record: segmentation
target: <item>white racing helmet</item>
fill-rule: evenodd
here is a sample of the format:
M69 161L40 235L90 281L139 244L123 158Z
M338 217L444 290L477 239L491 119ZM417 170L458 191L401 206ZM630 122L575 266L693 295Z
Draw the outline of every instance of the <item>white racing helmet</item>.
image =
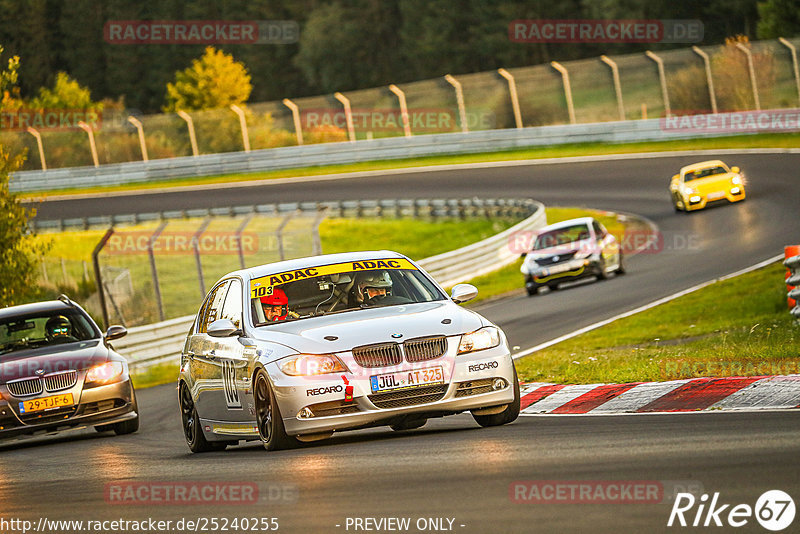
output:
M385 290L386 295L390 295L392 288L392 280L388 272L384 271L372 271L368 272L359 273L356 278L356 286L359 302L363 302L371 298L368 292L369 289Z

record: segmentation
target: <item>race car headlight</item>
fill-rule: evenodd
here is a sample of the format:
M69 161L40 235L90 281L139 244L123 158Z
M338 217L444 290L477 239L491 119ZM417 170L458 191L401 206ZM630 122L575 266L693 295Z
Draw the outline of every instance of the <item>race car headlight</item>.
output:
M88 383L96 383L103 384L112 382L119 378L124 373L124 367L122 362L115 361L111 361L103 364L92 367L87 372L85 382Z
M458 350L458 354L473 352L487 349L495 347L500 344L500 337L499 330L495 327L488 326L470 333L462 335Z
M686 186L684 188L684 193L688 195L696 194L698 192L694 188Z
M731 183L735 185L740 185L742 184L742 180L740 176L735 176L731 178Z
M279 365L282 372L290 376L310 376L333 373L345 372L349 372L345 365L334 355L298 354L283 360Z

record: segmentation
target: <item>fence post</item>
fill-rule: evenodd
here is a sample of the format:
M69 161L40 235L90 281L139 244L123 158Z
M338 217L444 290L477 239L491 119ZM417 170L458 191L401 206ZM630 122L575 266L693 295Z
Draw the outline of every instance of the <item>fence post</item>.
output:
M717 114L718 111L714 88L709 56L697 46L692 46L692 50L703 59L707 81L710 100L713 114Z
M212 217L207 216L193 236L192 241L199 282L201 294L201 298L204 298L206 293L202 265L199 248L199 239L212 221Z
M242 136L244 151L246 152L250 152L250 144L248 130L247 126L245 113L241 107L235 104L231 104L229 108L237 114L239 119Z
M792 60L793 71L798 95L798 102L800 102L800 69L798 68L798 64L796 48L793 44L786 39L780 36L779 40L783 45L789 48Z
M242 234L244 230L249 223L255 215L251 213L246 216L236 231L236 234L235 234L238 245L238 251L240 266L241 269L245 269L245 265L244 254L242 244Z
M285 97L282 102L287 107L291 110L296 134L297 141L298 145L303 145L303 137L301 123L298 106L291 100Z
M316 217L312 225L312 255L320 255L323 253L319 231L319 227L325 218L327 209L318 210Z
M664 64L662 59L650 50L645 51L647 57L654 61L657 65L658 70L663 102L664 104L666 117L670 117L671 111L665 74Z
M160 225L150 237L148 241L147 249L150 263L152 279L154 284L154 288L160 321L165 321L165 316L159 282L157 269L153 247L154 243L167 225L169 221L162 221Z
M507 80L515 120L516 128L520 129L523 128L520 107L519 105L517 89L513 75L504 68L499 68L498 73Z
M756 110L761 110L759 95L753 62L751 50L742 44L737 42L736 47L746 55L752 91Z
M351 142L355 142L356 140L354 128L353 124L352 113L349 99L339 92L335 92L334 96L337 100L343 104L345 114L346 122L348 133L348 137Z
M189 114L182 110L178 110L177 113L187 124L193 156L198 156L199 153L198 148L193 120Z
M87 123L83 121L79 121L78 126L85 131L86 131L89 139L90 148L94 166L99 168L99 160L95 141L94 134L92 129Z
M296 211L289 213L281 222L276 230L276 235L278 243L279 252L279 256L280 260L285 260L285 254L283 242L283 230L290 220L290 219L294 217L296 213Z
M406 99L404 92L399 87L394 84L389 85L389 90L397 96L401 112L401 116L403 127L405 137L410 137L411 135L410 123Z
M129 116L127 120L137 129L138 137L142 154L143 161L149 161L143 128L143 124L135 117Z
M603 55L599 58L610 67L612 72L612 76L616 97L619 116L620 121L625 121L625 114L622 95L621 86L617 64L605 55Z
M92 253L92 259L94 270L96 284L105 328L109 326L108 312L105 297L104 284L102 278L99 260L99 254L102 250L111 236L113 235L114 231L113 227L107 230L95 247Z
M43 144L40 132L36 129L32 127L28 127L27 130L36 140L42 168L43 172L47 170L47 167L43 148Z
M462 87L459 81L450 74L446 74L444 78L448 83L454 87L456 95L456 99L461 125L461 129L463 133L468 133L469 131L466 114Z
M574 108L570 82L568 70L559 63L555 61L551 61L551 66L561 74L564 88L565 96L570 122L572 124L576 124L576 121Z

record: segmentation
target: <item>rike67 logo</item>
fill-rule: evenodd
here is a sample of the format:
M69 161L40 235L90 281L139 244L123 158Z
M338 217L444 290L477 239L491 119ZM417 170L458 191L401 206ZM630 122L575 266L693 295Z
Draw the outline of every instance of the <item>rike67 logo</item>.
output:
M699 499L690 493L678 493L675 500L666 526L717 527L728 526L736 528L749 524L753 518L764 528L771 531L782 531L792 524L796 514L795 504L791 496L780 490L770 490L760 495L753 508L748 504L739 504L735 505L724 503L720 500L720 492L715 492L709 500L709 494L702 494Z

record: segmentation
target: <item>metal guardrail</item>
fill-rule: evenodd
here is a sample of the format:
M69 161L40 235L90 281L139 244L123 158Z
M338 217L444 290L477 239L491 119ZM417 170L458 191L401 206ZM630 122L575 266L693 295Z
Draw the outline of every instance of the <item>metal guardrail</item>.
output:
M436 134L284 147L241 152L192 156L102 165L98 167L77 167L31 171L20 171L13 174L10 186L11 192L29 192L140 183L166 179L260 172L283 169L452 154L461 154L573 143L600 142L627 142L706 137L717 137L725 133L715 129L700 131L693 129L665 129L661 118L584 124L557 125L512 129ZM726 114L706 116L716 121L722 120ZM697 115L695 120L700 120L705 116Z
M800 255L796 255L786 259L783 264L789 269L790 275L786 280L786 284L790 287L794 286L795 287L788 292L788 298L795 300L796 304L794 308L790 312L794 317L800 319Z
M500 233L476 243L445 253L421 260L418 263L443 286L447 287L492 271L514 262L518 257L509 246L509 240L519 232L535 230L546 225L545 205L536 200L505 200L506 203L527 207L528 215L523 221ZM185 341L185 337L196 315L189 315L154 324L130 328L126 337L114 342L115 348L128 359L130 367L134 370L150 367L176 357ZM448 201L444 204L461 208L481 202L478 198L465 200ZM492 204L501 203L499 199Z
M55 220L31 220L29 224L33 230L46 230L87 229L93 227L106 228L119 225L133 225L146 222L192 218L219 217L240 217L253 214L264 216L281 216L291 213L313 214L325 211L326 217L380 217L384 216L405 217L448 217L489 216L528 217L532 208L531 200L509 199L424 199L413 199L352 200L315 202L298 202L198 209L177 210L118 215L75 218Z

